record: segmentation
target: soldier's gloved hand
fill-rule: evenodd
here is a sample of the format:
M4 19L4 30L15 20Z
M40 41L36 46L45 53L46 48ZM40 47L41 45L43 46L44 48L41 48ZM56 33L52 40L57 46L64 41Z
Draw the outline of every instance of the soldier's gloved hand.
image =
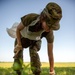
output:
M14 52L15 54L13 58L16 58L19 52L19 51L23 49L21 45L19 46L20 45L16 45L14 49Z

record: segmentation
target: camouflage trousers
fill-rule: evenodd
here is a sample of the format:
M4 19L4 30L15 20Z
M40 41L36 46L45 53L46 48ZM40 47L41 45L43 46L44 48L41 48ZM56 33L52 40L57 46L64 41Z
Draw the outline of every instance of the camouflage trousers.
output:
M29 53L30 57L31 69L34 75L35 74L42 72L41 71L41 65L39 56L37 52L40 50L41 44L41 40L36 41L27 39L28 38L21 38L22 47L24 48L28 48L29 46ZM18 54L18 55L17 59L14 59L14 62L16 62L20 64L21 65L23 65L18 62L20 62L19 59L22 59L23 61L23 50L21 50ZM20 70L19 70L15 72L19 73L19 75L20 75L20 74ZM15 41L15 46L17 43L17 41Z

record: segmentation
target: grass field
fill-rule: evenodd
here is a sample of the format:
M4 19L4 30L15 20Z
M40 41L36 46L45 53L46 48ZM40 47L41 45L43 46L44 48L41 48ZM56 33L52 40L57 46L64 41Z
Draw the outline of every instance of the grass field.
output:
M75 75L75 63L67 62L69 63L61 63L57 62L56 64L55 62L55 67L56 75ZM0 62L0 75L18 75L13 71L12 67L13 63L7 62ZM49 75L49 64L45 62L42 62L42 71L41 75ZM30 66L29 66L25 68L24 69L22 73L22 75L33 75L30 69ZM30 63L25 63L23 64L28 65Z

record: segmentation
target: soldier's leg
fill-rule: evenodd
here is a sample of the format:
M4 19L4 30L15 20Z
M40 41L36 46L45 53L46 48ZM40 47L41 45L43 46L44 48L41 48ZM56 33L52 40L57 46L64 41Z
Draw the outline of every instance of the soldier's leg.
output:
M30 55L31 67L31 69L34 75L40 75L41 71L41 65L39 56L37 52L39 50L41 46L41 40L38 41L31 45L29 49Z
M13 64L17 63L20 67L19 69L15 69L15 70L17 74L17 75L21 75L22 68L23 56L23 50L19 50L21 51L18 53L16 60L14 57L14 63ZM16 40L15 42L15 46L17 44ZM13 65L13 67L14 67L14 66Z
M30 46L31 45L31 41L29 39L22 37L21 38L21 43L23 48L26 48ZM20 51L17 56L17 59L14 59L14 63L17 62L21 67L22 65L22 63L20 63L20 60L23 61L23 50L20 50ZM22 68L19 69L21 70L16 70L17 74L20 75L21 75ZM17 43L17 41L15 41L15 46Z

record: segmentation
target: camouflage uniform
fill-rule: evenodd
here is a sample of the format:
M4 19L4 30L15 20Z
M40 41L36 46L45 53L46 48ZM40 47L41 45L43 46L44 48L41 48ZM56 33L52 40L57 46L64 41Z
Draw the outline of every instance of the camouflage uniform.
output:
M37 52L40 50L41 44L41 40L39 40L35 41L37 40L32 40L22 37L21 39L22 47L25 48L29 47L29 51L30 55L31 66L32 68L31 69L33 73L33 74L38 75L40 74L41 70L41 65L39 56ZM58 18L56 17L60 17L62 16L58 16L56 13L57 10L56 11L53 5L52 6L50 9L47 7L51 7L49 5L51 4L49 4L46 6L46 10L45 8L42 13L45 13L49 19L47 20L50 25L49 26L53 28L54 28L54 30L58 30L60 26L58 23L58 25L54 25L54 24ZM25 27L29 25L32 21L36 20L39 15L37 14L31 13L33 14L29 14L22 17L21 20L23 24ZM53 43L54 39L53 30L52 30L49 32L43 32L41 36L41 39L44 37L46 38L48 44L49 43ZM37 31L41 30L40 23L38 22L35 26L31 28L31 31L37 32ZM21 50L18 54L18 55L17 59L14 59L14 62L18 62L20 65L19 61L20 63L19 59L21 58L23 61L23 50ZM50 12L48 11L51 11L51 14L53 18L51 20L50 14L49 16ZM18 75L20 75L21 71L20 73L20 70L17 71ZM55 6L58 10L59 9L61 9L56 7L60 7L59 6ZM18 42L15 42L15 46L16 44ZM54 10L51 9L52 7L53 9ZM54 4L56 5L55 2ZM50 20L50 24L49 22Z
M40 74L41 70L41 65L39 56L37 52L40 50L41 44L41 40L36 41L34 40L30 40L26 38L22 37L21 39L22 47L25 48L29 47L29 49L30 57L31 65L32 69L31 67L33 74L37 74L39 72ZM22 22L25 26L30 24L28 23L30 22L26 22L29 21L31 22L31 20L34 21L31 19L35 19L40 15L36 14L29 14L21 18ZM54 38L53 33L53 31L49 32L45 32L41 35L41 39L42 37L46 37L47 41L51 43L52 43ZM20 65L19 61L20 63L19 59L22 59L23 61L23 50L21 50L18 54L17 60L16 58L14 61L14 62L18 62ZM15 41L15 46L17 43L17 41ZM17 72L19 72L18 70ZM29 20L28 21L28 19L29 19ZM25 25L25 23L26 23L26 24ZM34 68L36 69L33 69Z

